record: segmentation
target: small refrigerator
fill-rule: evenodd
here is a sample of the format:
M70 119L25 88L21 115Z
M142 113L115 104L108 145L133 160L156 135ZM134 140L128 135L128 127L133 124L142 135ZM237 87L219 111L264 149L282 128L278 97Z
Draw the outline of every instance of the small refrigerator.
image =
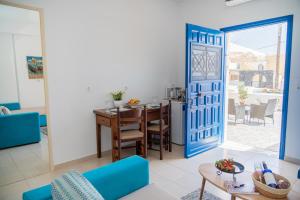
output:
M172 100L171 103L171 125L172 143L180 145L184 145L185 141L185 104L184 102Z

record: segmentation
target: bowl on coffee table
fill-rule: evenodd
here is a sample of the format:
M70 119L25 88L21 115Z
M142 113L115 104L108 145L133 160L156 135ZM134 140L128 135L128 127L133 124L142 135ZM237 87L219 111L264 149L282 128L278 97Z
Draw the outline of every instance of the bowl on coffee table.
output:
M233 181L237 182L236 181L235 175L244 172L245 168L243 164L240 163L235 161L232 159L223 159L215 162L215 167L218 169L217 174L220 175L224 172L225 173L233 174Z

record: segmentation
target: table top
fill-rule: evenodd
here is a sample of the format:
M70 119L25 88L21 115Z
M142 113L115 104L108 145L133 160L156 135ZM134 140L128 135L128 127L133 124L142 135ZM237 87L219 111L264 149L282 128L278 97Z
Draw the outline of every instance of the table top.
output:
M97 109L93 110L94 114L110 118L116 117L116 115L117 113L113 111L110 111L110 109ZM147 113L155 112L159 110L161 108L157 107L153 108L154 107L149 107L151 108L147 108Z
M217 170L214 164L210 163L206 163L208 164L201 164L199 167L199 172L202 176L204 178L209 182L220 189L226 192L227 192L225 187L224 184L225 181L230 181L234 180L232 174L224 173L220 174L222 175L217 175ZM243 173L235 175L237 179L238 182L241 182L247 184L251 184L254 188L254 185L251 176L251 172L245 171ZM246 200L273 200L270 198L268 198L262 195L252 194L235 194L236 197Z

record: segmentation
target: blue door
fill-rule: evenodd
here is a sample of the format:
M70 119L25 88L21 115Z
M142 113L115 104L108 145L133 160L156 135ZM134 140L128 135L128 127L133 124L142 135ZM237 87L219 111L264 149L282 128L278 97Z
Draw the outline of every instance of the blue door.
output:
M187 24L186 27L186 104L186 134L185 157L190 157L215 147L223 141L223 94L224 90L223 85L224 77L223 73L224 51L224 34L220 31L211 29L189 24Z

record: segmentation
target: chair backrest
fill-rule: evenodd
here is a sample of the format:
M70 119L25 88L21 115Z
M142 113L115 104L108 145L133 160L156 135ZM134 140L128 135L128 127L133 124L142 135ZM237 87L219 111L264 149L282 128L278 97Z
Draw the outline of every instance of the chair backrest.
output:
M170 125L171 121L171 100L169 100L168 104L164 105L161 102L160 105L160 121L163 123L167 123L165 124Z
M228 101L228 114L235 115L235 100L233 98L229 98Z
M138 108L132 109L125 111L123 111L121 112L118 107L117 110L118 123L120 126L125 125L135 124L139 123L139 125L142 121L142 108Z
M271 115L275 112L277 101L277 99L269 99L266 106L265 114L266 116Z

